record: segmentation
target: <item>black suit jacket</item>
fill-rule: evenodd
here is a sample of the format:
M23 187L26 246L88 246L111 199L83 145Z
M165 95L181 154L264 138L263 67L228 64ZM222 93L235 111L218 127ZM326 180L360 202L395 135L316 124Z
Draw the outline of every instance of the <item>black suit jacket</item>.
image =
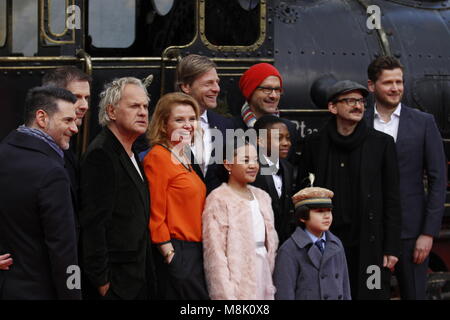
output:
M68 174L70 181L71 192L72 198L72 203L73 207L76 226L77 236L78 237L80 229L78 216L79 204L79 163L77 157L75 153L72 149L64 150L64 165ZM71 139L71 144L75 143L75 139Z
M208 194L213 190L222 184L222 182L218 174L223 159L216 159L221 161L215 161L215 151L214 146L212 151L210 164L209 164L206 172L206 176L203 176L200 166L193 161L193 168L200 178L205 182ZM210 128L220 130L223 139L222 143L225 143L226 133L226 129L234 129L233 125L232 120L216 113L210 110L207 110L208 123ZM193 155L191 155L191 160L193 160ZM214 161L213 164L211 161ZM214 139L213 142L214 145Z
M104 128L97 137L93 140L83 158L81 165L81 207L80 214L82 251L84 271L93 285L98 287L110 282L110 290L117 295L124 299L135 299L146 284L153 295L155 291L154 265L151 253L149 227L149 213L150 201L147 180L139 163L142 179L120 142L108 128Z
M289 120L284 118L280 118L286 125L288 129L291 139L292 147L291 145L287 159L292 165L296 166L298 162L298 157L296 153L296 151L299 141L299 134L295 124ZM232 119L234 129L241 129L245 131L249 129L248 128L247 124L243 121L242 116L237 116Z
M444 205L446 196L447 178L447 166L441 136L432 115L406 106L402 103L396 145L400 177L400 189L402 212L402 239L415 239L421 234L438 236L444 211ZM366 110L365 117L369 126L374 127L374 111L373 107ZM424 171L427 175L428 182L426 195L424 185Z
M291 235L295 228L295 225L293 219L294 208L292 200L293 166L286 160L280 158L280 172L282 180L282 192L281 197L278 196L272 175L261 175L261 170L259 171L255 181L252 185L262 189L268 193L272 200L272 207L274 214L275 226L279 239L279 246ZM268 165L262 162L261 167Z
M0 247L12 255L14 262L9 271L3 271L4 280L0 292L0 299L81 299L81 292L77 289L70 290L67 285L67 281L70 274L66 273L69 266L78 265L74 217L70 189L70 182L64 166L64 161L46 142L34 137L13 130L3 141L0 145L0 230L2 243Z

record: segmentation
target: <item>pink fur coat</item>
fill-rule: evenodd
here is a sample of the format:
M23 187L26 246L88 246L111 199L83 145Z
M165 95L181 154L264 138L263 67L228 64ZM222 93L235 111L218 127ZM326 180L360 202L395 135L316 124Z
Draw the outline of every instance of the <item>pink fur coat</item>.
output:
M251 208L248 201L236 194L225 182L218 188L212 191L207 198L203 215L203 229L204 264L205 274L209 292L211 299L220 300L254 300L256 296L256 257ZM264 191L253 186L249 186L259 203L260 209L264 219L266 231L266 245L271 273L273 272L276 252L278 245L278 238L274 226L274 220L270 196ZM276 292L271 279L267 279L267 291Z

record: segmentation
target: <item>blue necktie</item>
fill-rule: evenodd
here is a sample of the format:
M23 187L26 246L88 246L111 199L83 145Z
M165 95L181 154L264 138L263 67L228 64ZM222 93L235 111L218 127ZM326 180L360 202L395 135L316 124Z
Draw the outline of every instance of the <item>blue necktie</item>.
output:
M322 239L317 240L314 244L319 248L319 249L322 254L324 253L324 249L323 244L324 240Z

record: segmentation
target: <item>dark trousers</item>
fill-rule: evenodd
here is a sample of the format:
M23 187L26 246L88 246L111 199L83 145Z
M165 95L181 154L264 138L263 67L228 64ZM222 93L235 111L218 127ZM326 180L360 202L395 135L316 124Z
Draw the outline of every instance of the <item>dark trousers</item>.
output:
M104 297L100 297L100 300L124 300L123 298L116 294L112 288L110 286L110 289L109 289ZM149 294L147 286L144 285L142 289L140 291L138 295L134 300L149 300Z
M390 283L391 273L389 269L385 268L380 268L380 288L375 288L369 289L367 285L367 281L372 274L367 274L367 265L362 265L361 258L360 247L356 246L351 247L344 247L346 256L352 300L385 300L390 298Z
M174 248L175 252L170 264L166 264L163 257L159 251L155 249L156 270L158 282L159 298L167 300L209 300L209 297L204 274L203 261L203 252L202 243L198 242L191 242L174 239L171 242Z
M402 239L402 254L400 257L398 262L395 267L395 274L398 280L401 299L406 300L426 300L427 271L428 269L429 257L420 265L413 263L413 255L415 247L416 239Z
M359 247L346 247L345 250L348 272L349 276L349 280L351 291L351 295L353 300L357 300L359 288L360 279L359 256Z

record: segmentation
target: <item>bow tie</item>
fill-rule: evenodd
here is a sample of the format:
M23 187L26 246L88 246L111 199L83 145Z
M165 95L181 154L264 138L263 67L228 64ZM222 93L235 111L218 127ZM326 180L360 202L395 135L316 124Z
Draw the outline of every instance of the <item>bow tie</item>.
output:
M270 165L261 163L261 167L264 168L265 168L266 174L270 174L280 175L281 173L281 171L279 167L278 169L276 165ZM268 173L267 172L268 170Z

